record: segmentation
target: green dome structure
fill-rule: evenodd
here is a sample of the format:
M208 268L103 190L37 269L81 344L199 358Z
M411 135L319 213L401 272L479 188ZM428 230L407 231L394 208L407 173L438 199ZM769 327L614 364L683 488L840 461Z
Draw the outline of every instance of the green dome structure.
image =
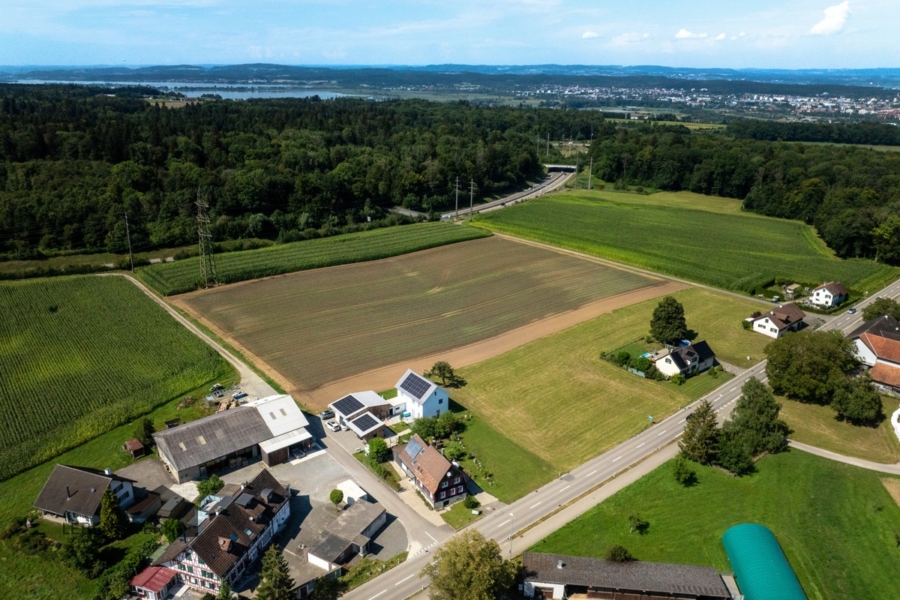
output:
M745 600L807 600L807 597L776 538L772 531L762 525L748 523L734 526L725 532L722 541L734 572L735 578Z

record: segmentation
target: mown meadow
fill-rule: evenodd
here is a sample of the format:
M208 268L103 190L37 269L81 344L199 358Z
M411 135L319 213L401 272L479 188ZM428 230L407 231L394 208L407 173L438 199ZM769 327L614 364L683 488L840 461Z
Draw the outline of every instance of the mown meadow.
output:
M546 197L476 217L476 224L496 232L507 233L725 289L757 294L775 279L810 284L833 280L840 281L856 292L874 291L900 275L900 269L861 259L838 260L817 235L815 229L799 221L771 218L740 211L740 200L704 197L688 193L669 193L652 195L580 190Z
M386 228L286 244L281 244L259 249L227 253L214 256L219 283L225 284L311 269L380 259L488 236L488 232L480 229L437 222ZM200 287L200 274L199 259L195 257L169 263L161 263L138 269L138 277L157 292L165 296L193 291Z
M225 360L176 321L131 282L119 276L81 276L0 284L0 408L5 416L0 422L0 481L50 459L195 388L233 372Z

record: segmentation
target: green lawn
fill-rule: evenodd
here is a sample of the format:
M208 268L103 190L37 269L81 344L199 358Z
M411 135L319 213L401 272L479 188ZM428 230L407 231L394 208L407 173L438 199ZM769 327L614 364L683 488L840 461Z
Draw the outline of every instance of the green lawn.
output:
M648 427L648 415L660 420L723 384L729 376L702 374L682 385L644 380L600 358L600 352L616 349L648 333L650 317L659 300L651 300L615 311L553 335L535 341L494 358L460 370L468 385L453 391L453 399L476 415L475 425L487 424L499 434L496 438L485 436L483 441L492 445L475 452L495 472L495 489L500 489L505 500L518 498L542 484L631 437ZM739 321L757 307L756 303L693 287L674 295L685 307L688 326L696 330L700 339L705 339L722 360L747 366L763 359L763 349L770 339L742 330ZM533 457L527 459L509 452L524 449ZM491 494L498 495L491 487L484 488ZM542 471L531 464L544 464Z
M894 534L900 530L900 509L881 483L882 475L795 451L769 456L757 463L758 473L737 479L717 469L698 467L699 485L685 488L675 482L669 462L536 544L530 551L601 557L611 544L624 544L639 560L713 566L723 573L732 571L720 539L726 530L733 525L749 522L760 523L773 530L810 600L882 599L898 597L897 564L900 553ZM635 513L650 523L647 534L629 533L628 517Z
M458 531L467 525L481 518L483 513L478 515L474 514L472 509L466 508L462 502L456 502L449 510L441 512L441 516L454 530ZM481 511L481 508L473 509Z
M817 235L813 228L801 222L765 217L739 210L740 201L700 196L689 193L661 193L647 196L609 191L578 191L556 194L476 217L476 223L494 231L516 235L722 288L745 292L753 291L778 277L809 284L836 279L859 292L877 289L900 274L900 270L860 259L838 260Z
M834 410L828 406L805 404L782 398L778 399L782 405L781 416L795 432L789 437L794 440L842 454L881 463L892 464L900 462L900 443L890 423L890 415L898 408L898 400L883 397L883 410L887 418L877 427L859 427L836 420Z
M135 424L131 423L114 429L48 462L28 470L0 483L0 528L15 517L25 516L56 463L74 465L99 469L108 468L117 470L133 462L130 456L122 450L122 442L134 436ZM28 556L13 551L8 541L0 541L0 598L24 598L46 600L65 598L72 600L89 600L96 592L96 584L86 579L75 571L62 566L50 556ZM163 429L165 421L177 417L186 422L208 414L203 399L188 408L176 409L182 398L178 398L154 410L150 415L158 429ZM43 522L40 526L50 538L59 539L62 528ZM200 399L206 390L206 385L187 394ZM222 380L223 385L236 382L236 373ZM126 548L134 539L116 543L120 548Z

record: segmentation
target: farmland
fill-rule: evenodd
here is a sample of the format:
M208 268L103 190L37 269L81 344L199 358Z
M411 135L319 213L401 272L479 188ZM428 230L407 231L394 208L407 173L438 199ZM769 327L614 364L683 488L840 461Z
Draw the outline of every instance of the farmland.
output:
M881 483L882 475L793 450L764 458L757 464L758 472L748 477L732 477L718 469L696 466L699 483L689 488L679 485L673 477L670 461L597 506L535 545L531 551L601 557L612 544L624 544L639 560L713 566L723 573L732 571L720 539L729 526L754 521L773 530L810 600L840 600L852 598L887 598L896 597L896 556L898 551L894 533L900 529L900 509ZM636 514L650 523L646 534L629 533L629 516Z
M122 277L62 277L0 285L0 410L6 415L0 424L0 480L47 460L188 391L231 372L231 367L216 353L168 315L134 285Z
M277 371L300 390L310 390L330 381L413 358L464 346L600 299L659 284L655 280L539 248L491 237L378 261L315 270L190 294L178 301Z
M842 260L835 257L810 226L800 222L760 216L740 211L740 201L681 193L642 195L601 191L579 191L543 198L477 217L478 224L494 231L523 237L730 290L753 293L777 278L811 284L837 279L858 292L876 289L900 274L900 270L860 259Z
M424 223L398 227L393 227L287 244L281 244L259 249L227 253L215 256L219 283L231 283L310 269L379 259L454 243L484 237L489 234L480 229L455 226L448 223ZM166 296L192 291L199 287L199 258L189 258L177 262L156 264L138 270L139 278L159 293Z
M707 374L694 377L682 386L642 379L600 358L600 353L613 351L647 334L651 314L659 300L651 300L629 306L525 345L494 358L460 370L468 385L453 391L453 399L501 434L559 471L567 471L635 435L648 426L648 414L660 420L724 383L722 376L714 378ZM709 343L722 361L748 366L764 358L763 349L770 339L741 330L740 319L755 308L756 303L693 287L673 295L684 305L688 327ZM501 477L502 465L515 462L504 455L482 451L476 439L472 450ZM549 473L542 484L556 473Z

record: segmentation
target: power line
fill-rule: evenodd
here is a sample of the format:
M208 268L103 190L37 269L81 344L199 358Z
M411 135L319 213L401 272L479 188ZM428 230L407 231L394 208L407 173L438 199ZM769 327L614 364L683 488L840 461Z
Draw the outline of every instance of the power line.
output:
M207 213L208 207L208 203L205 197L198 191L197 201L196 203L198 211L197 215L199 244L200 274L201 282L204 288L209 288L218 284L216 268L213 253L212 235L210 231L210 221Z
M126 232L130 262L131 270L133 274L134 271L134 260L131 242L129 225L128 218L128 214L126 210L124 213Z

